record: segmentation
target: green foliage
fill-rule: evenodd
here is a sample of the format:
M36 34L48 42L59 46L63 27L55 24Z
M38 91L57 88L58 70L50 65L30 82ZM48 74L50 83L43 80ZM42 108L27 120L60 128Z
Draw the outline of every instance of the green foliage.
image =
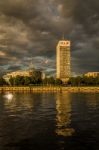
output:
M73 77L69 79L68 84L68 85L75 86L99 86L99 77L95 78L91 77L87 77L83 76L85 77L81 77L77 76L79 77Z
M56 79L55 82L56 85L62 85L62 81L60 79Z
M59 79L54 79L53 77L45 78L43 81L41 78L41 74L39 71L35 73L36 74L30 77L27 77L17 76L14 78L11 77L9 80L10 87L11 86L22 86L37 85L53 85L57 86L58 84L58 86L63 84L61 80ZM99 86L99 77L95 78L91 77L87 77L83 76L84 77L77 76L79 77L71 77L66 85L69 86ZM7 85L7 84L3 78L0 78L0 86Z
M30 84L31 84L31 78L29 77L24 77L23 80L23 84L27 86Z
M9 80L9 82L11 86L15 86L24 85L24 77L20 76L18 76L14 77L12 79L12 76Z
M45 85L49 84L48 83L48 78L44 78L46 79L43 79L42 83Z
M48 85L62 85L62 81L59 79L55 79L52 77L48 78L46 78L43 80L43 84Z
M11 77L9 80L9 83L12 87L14 84L14 78Z
M51 78L46 78L43 80L43 84L48 85L50 85L53 84L51 85L55 84L55 81L53 77L49 77Z
M41 72L39 71L35 71L32 76L31 79L31 84L41 84L42 81L41 76Z
M7 85L6 81L1 77L0 78L0 86Z
M55 81L53 77L49 77L51 78L48 78L48 84L53 84L54 86L55 82Z

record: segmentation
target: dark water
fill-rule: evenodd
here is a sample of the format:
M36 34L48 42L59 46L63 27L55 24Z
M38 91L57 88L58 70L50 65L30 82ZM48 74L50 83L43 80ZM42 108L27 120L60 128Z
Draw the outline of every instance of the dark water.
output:
M61 94L63 93L47 94L48 93L42 94L14 94L13 98L5 96L4 94L0 96L0 150L57 150L65 150L63 149L70 150L99 150L99 94L73 94L67 93Z

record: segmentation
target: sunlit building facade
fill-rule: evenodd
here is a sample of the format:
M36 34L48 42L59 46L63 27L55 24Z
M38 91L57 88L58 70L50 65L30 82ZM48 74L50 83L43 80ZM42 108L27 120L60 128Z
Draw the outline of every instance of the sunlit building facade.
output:
M35 75L39 73L37 72L39 72L41 79L45 79L45 73L41 72L41 71L34 68L27 70L20 70L13 72L8 73L2 77L7 81L8 83L10 78L14 78L18 76L27 77L37 76Z
M26 70L28 71L19 70L17 71L8 73L2 77L7 81L10 81L8 80L12 77L13 78L17 76L23 76L26 77L24 76L28 77L32 76L32 71L28 70L30 71Z
M84 75L87 77L93 77L94 78L99 77L99 72L89 72Z
M62 80L63 82L67 82L70 77L71 73L70 60L70 52L71 42L70 41L62 40L60 42L59 40L56 50L56 78L58 78Z

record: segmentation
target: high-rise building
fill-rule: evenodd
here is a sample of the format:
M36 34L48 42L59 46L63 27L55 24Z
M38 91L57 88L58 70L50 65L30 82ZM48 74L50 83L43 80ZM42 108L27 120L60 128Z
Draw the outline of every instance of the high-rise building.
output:
M67 82L70 77L71 72L70 69L71 68L70 65L70 50L71 42L67 40L68 41L64 40L60 40L62 41L59 41L56 49L56 69L57 73L56 74L56 78L58 78L62 80L63 82Z

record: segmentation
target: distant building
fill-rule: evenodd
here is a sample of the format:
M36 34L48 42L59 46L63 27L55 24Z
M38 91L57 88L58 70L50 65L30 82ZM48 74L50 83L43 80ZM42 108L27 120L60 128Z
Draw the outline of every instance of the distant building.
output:
M40 77L41 75L41 79L44 79L45 78L45 74L39 70L37 70L33 68L32 69L26 70L21 70L13 72L8 73L2 77L8 82L10 81L8 80L12 77L13 78L18 76L29 77L34 76L39 73L37 72L39 72Z
M24 76L25 78L25 76L29 77L32 76L32 71L25 71L19 70L17 71L8 73L2 77L7 81L10 81L8 80L12 77L13 78L17 76Z
M45 79L46 77L46 75L43 71L42 73L42 79Z
M70 63L70 50L71 42L69 41L61 40L60 42L59 40L56 50L56 72L57 70L56 74L56 78L58 78L62 80L63 82L67 82L71 75L71 71L69 70L71 70Z
M89 72L87 73L83 76L89 77L93 77L94 78L99 77L99 72Z

